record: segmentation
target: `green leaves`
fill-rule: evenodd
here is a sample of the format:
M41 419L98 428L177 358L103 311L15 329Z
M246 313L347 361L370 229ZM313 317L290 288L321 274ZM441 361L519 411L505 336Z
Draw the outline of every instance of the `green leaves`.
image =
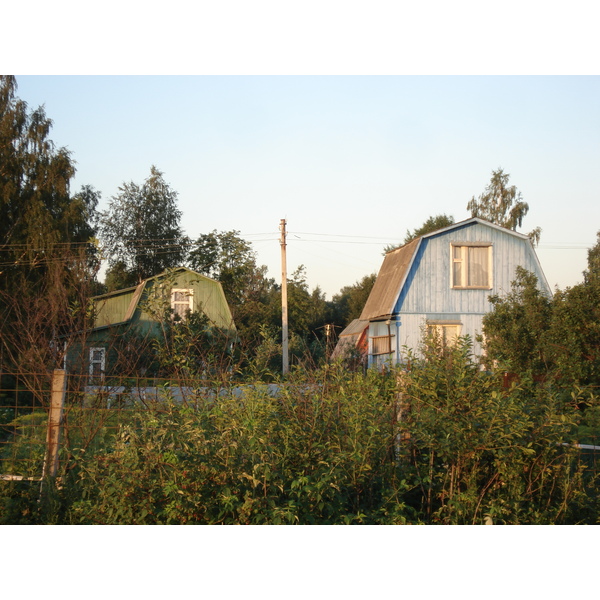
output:
M429 352L424 361L412 357L410 371L401 376L402 415L399 423L401 442L397 447L398 458L405 467L404 474L420 492L423 517L427 522L477 524L485 514L493 515L496 523L562 522L566 519L574 519L578 509L571 502L589 486L593 490L597 484L595 473L585 480L578 456L564 449L563 441L576 438L580 414L575 405L564 403L563 392L524 378L509 389L501 387L499 375L481 371L460 345L441 356ZM563 486L564 481L571 480L574 472L579 477L577 485ZM570 515L564 507L568 505L574 510Z
M597 275L597 256L600 252L600 242L589 251L588 268L584 275L584 282L563 291L557 290L552 298L547 298L539 291L535 276L521 268L517 268L517 275L509 294L502 298L494 296L489 299L494 309L483 318L486 358L489 366L497 362L507 370L520 375L528 373L539 380L553 380L562 385L596 386L600 384L600 280Z
M522 200L522 196L515 186L508 185L510 175L500 168L492 172L491 180L485 191L477 200L473 197L466 207L471 213L472 217L479 217L506 228L514 230L522 225L522 221L529 209L528 204ZM539 231L537 237L539 241Z
M162 172L152 166L148 177L141 186L133 182L125 183L119 188L119 194L111 199L108 210L102 213L100 223L100 235L108 256L110 269L107 275L107 284L118 285L131 280L140 280L156 275L169 268L180 267L185 258L187 242L180 225L182 213L177 206L177 194L165 181Z
M404 523L477 524L491 518L494 523L594 523L600 514L599 485L595 464L576 444L595 443L600 415L598 398L587 388L563 389L524 377L505 388L498 373L482 372L471 357L469 340L460 340L457 346L411 358L411 369L388 372L351 373L335 365L316 371L296 370L275 389L257 385L234 389L222 385L210 399L191 391L188 404L173 401L172 389L164 385L164 399L153 404L127 403L119 410L102 411L101 423L90 408L74 407L69 410L61 489L45 509L17 490L0 492L3 505L13 504L39 522L87 523L290 524L357 524ZM22 417L19 436L22 451L31 447L33 432L29 433Z
M56 336L82 330L85 320L85 305L98 264L94 246L89 243L95 233L98 193L88 186L75 195L70 194L70 184L76 170L69 150L56 147L49 137L52 125L42 106L30 112L26 103L16 97L16 81L14 77L0 75L0 252L2 264L0 282L0 300L3 310L0 338L4 360L18 371L30 370L38 373L62 363L58 349L49 349L51 339L56 343Z

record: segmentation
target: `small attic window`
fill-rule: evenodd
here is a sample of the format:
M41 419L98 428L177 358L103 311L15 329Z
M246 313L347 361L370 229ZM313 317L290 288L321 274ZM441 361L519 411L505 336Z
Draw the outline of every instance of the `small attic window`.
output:
M188 289L175 288L171 290L171 307L175 316L178 320L182 320L186 318L188 313L193 310L193 289Z
M481 244L470 243L465 244L453 243L451 246L451 287L457 289L491 289L492 285L492 245L487 243Z

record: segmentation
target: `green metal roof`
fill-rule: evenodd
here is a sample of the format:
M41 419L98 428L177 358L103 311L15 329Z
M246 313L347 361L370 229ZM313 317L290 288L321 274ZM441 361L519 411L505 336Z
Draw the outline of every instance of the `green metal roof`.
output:
M235 330L232 315L220 283L212 279L184 267L180 267L142 281L138 286L119 290L93 298L95 313L94 329L136 321L143 322L156 322L152 304L159 298L170 300L171 289L189 289L192 299L193 311L202 311L216 328Z

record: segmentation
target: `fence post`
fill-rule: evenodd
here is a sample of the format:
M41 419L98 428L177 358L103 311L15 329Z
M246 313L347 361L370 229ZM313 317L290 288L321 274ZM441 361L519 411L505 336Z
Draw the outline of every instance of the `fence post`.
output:
M58 470L58 455L60 439L60 430L65 397L66 389L66 370L55 369L53 373L50 410L48 419L47 442L46 454L43 468L42 479L48 476L55 477Z

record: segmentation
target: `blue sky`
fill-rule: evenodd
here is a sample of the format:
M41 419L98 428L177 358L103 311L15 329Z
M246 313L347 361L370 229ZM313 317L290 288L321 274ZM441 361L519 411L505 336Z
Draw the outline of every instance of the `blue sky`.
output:
M303 263L311 289L318 285L329 296L380 268L383 246L403 240L406 230L418 227L431 215L446 213L460 220L468 217L466 202L483 192L493 169L503 167L531 207L521 231L543 228L538 254L550 285L564 288L581 280L588 247L594 244L600 225L600 182L596 174L600 158L600 76L30 76L17 76L18 95L32 107L43 104L54 123L51 136L58 146L67 146L77 163L76 189L87 183L102 192L102 209L124 181L143 182L154 163L179 195L185 230L192 238L212 230L238 230L253 246L273 277L280 278L279 220L288 220L288 273Z

